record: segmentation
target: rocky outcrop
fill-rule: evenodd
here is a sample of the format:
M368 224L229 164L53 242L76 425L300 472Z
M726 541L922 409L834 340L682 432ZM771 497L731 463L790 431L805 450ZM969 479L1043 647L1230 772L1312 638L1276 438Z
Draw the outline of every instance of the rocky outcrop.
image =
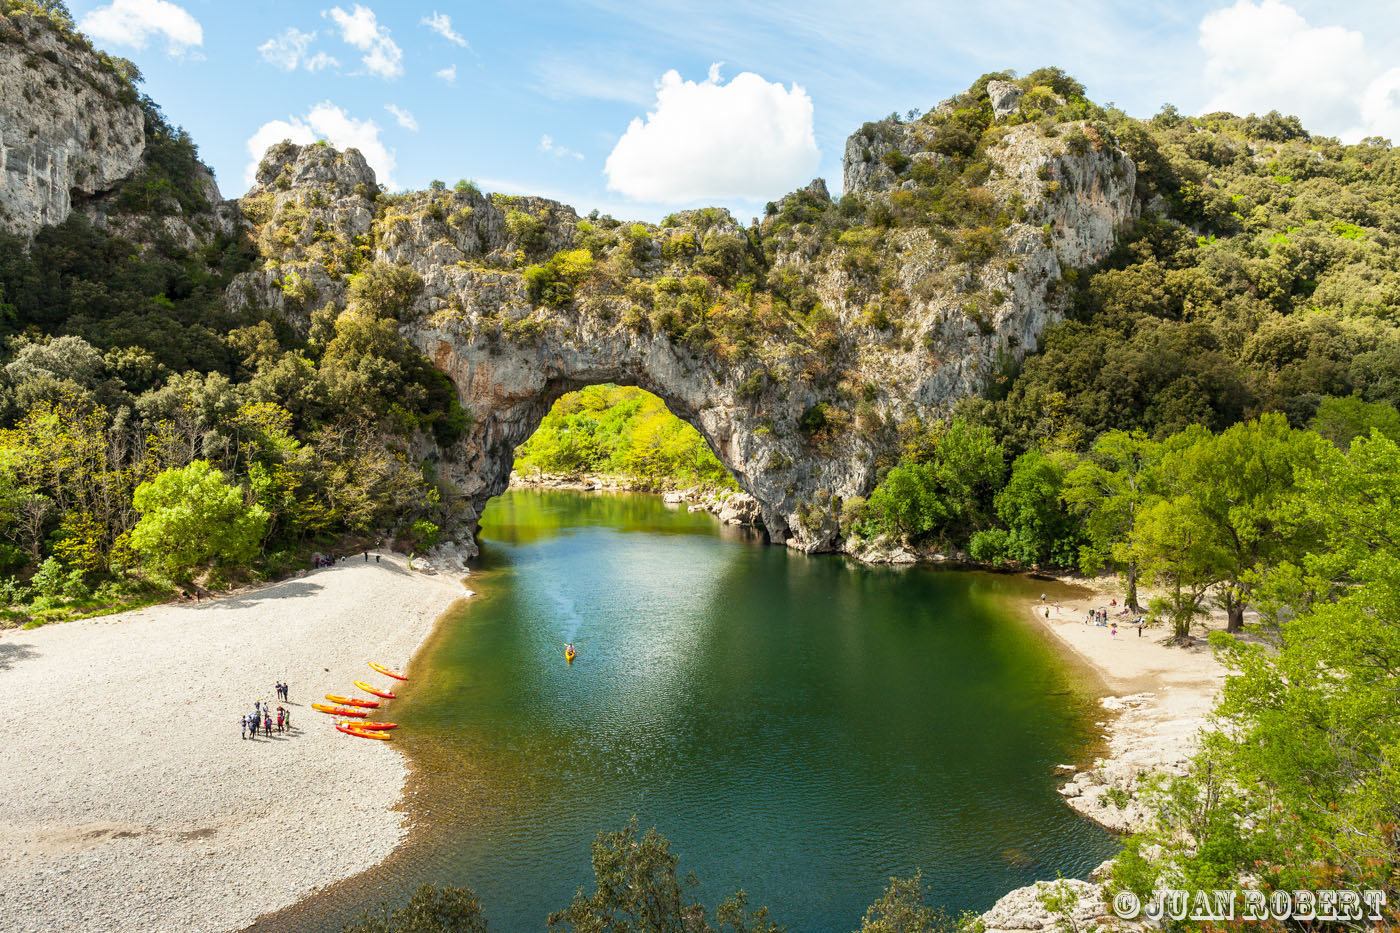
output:
M79 38L65 35L41 19L18 13L0 16L0 230L29 237L42 226L61 223L68 217L74 205L110 189L138 169L145 146L144 119L134 91Z
M1003 119L1009 116L1017 110L1024 92L1018 85L1007 81L993 80L987 84L988 97L996 119Z
M1034 349L1045 326L1063 315L1064 300L1056 288L1066 269L1091 264L1109 252L1121 227L1135 216L1133 161L1105 140L1089 140L1077 150L1031 126L1009 127L993 151L997 170L984 186L990 197L1018 208L1014 221L999 234L1000 256L979 266L957 261L947 244L919 225L879 234L892 279L881 288L902 295L899 323L871 325L871 280L846 256L859 246L824 242L810 225L782 226L761 247L772 256L769 281L800 280L839 332L817 353L803 347L812 325L782 320L768 347L724 356L665 326L663 314L637 305L652 296L718 272L701 261L728 248L741 265L757 231L746 231L724 211L685 211L664 225L611 226L611 239L592 249L608 272L611 291L580 283L572 301L546 301L531 293L524 267L601 235L600 222L586 221L565 205L541 199L488 197L469 186L380 198L372 173L357 152L284 144L271 148L242 204L269 262L229 286L233 308L277 308L302 324L312 307L344 306L345 272L364 259L412 267L424 284L402 331L453 382L473 427L454 448L429 455L469 502L455 535L466 548L485 503L507 487L517 446L527 440L558 396L593 383L633 384L659 395L673 412L696 427L756 506L771 539L807 551L837 547L840 503L870 491L887 424L936 416L964 395L980 391L999 366ZM831 204L820 180L774 206L776 214ZM903 183L869 172L855 188L875 202Z
M1023 933L1030 931L1124 930L1141 928L1136 924L1128 924L1118 919L1105 901L1101 884L1097 880L1061 879L1054 882L1043 881L1014 890L1005 895L988 911L980 915L981 930L985 933ZM1111 863L1107 861L1092 873L1095 878L1101 875Z

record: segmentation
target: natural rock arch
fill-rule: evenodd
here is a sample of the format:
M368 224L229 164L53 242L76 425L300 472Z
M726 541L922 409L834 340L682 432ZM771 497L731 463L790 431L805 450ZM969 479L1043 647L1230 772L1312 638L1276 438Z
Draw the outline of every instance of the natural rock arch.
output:
M1063 271L1090 265L1109 253L1123 224L1137 215L1134 162L1103 140L1090 145L1074 124L1055 137L1027 124L1005 128L994 148L996 170L984 186L1005 219L991 257L967 260L921 226L875 228L859 242L827 239L806 219L834 208L820 180L771 207L775 223L744 228L720 210L683 212L659 226L585 220L565 205L537 198L487 197L470 185L382 197L360 153L286 143L270 148L242 205L269 262L229 286L231 307L275 307L304 325L309 301L344 308L351 250L368 251L373 262L411 267L423 283L400 329L451 380L473 423L464 438L445 450L422 438L415 453L434 460L462 494L457 527L447 529L468 554L483 508L507 486L515 451L561 394L588 384L611 382L644 387L699 431L745 491L757 500L771 540L809 551L838 546L840 505L874 486L878 458L895 446L895 424L938 416L960 397L979 391L997 368L1035 348L1044 326L1064 316ZM874 137L854 136L847 148L846 187L875 205L912 185L882 165L942 158L930 152L918 126L895 124ZM569 249L600 274L567 282L562 292L539 288L539 275ZM737 304L760 335L724 343L705 321ZM749 292L727 286L727 262L748 274ZM698 314L672 314L695 290ZM785 316L772 311L783 289Z

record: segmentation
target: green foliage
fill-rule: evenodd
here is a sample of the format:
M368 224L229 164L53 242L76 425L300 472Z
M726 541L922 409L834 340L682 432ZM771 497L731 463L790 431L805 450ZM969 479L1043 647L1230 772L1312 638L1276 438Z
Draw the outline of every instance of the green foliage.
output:
M143 515L131 533L131 545L150 564L176 580L186 580L213 563L235 566L249 562L255 553L266 529L268 515L260 505L245 506L240 489L229 485L223 475L206 461L196 460L184 467L166 470L135 488L132 505Z
M383 317L401 321L407 319L413 302L423 289L423 280L408 264L392 265L374 262L361 272L349 277L348 299L351 305L360 310L369 312L376 317Z
M1217 435L1191 431L1168 444L1161 467L1166 507L1156 519L1191 525L1192 556L1208 573L1217 603L1227 611L1230 631L1239 631L1258 578L1280 562L1295 560L1312 545L1312 528L1293 522L1279 506L1292 495L1297 481L1321 456L1325 447L1317 434L1291 429L1282 415L1274 414L1234 426ZM1159 531L1156 538L1143 538L1136 557L1143 563L1161 567L1167 556L1152 551L1151 542L1165 542L1170 550L1182 544L1182 531Z
M531 266L526 269L524 276L528 295L532 301L556 308L568 306L573 302L576 289L587 279L594 269L594 260L590 251L586 249L560 251L544 264Z
M725 900L716 911L717 927L710 926L703 905L688 901L686 888L699 885L692 875L682 880L677 871L678 858L670 852L669 843L652 828L638 838L636 818L620 831L599 834L592 846L592 863L596 886L591 894L580 888L570 906L548 916L548 929L582 933L706 933L728 931L735 933L781 933L782 928L769 921L766 907L749 914L743 892L737 892Z
M1072 512L1082 517L1087 544L1080 551L1079 567L1086 573L1095 573L1109 561L1122 568L1126 583L1125 604L1137 609L1137 562L1127 541L1142 511L1159 494L1161 445L1150 440L1141 432L1114 431L1101 435L1088 453L1065 476L1062 497Z
M1400 442L1400 414L1393 405L1387 402L1368 403L1356 396L1342 398L1328 398L1322 399L1310 424L1311 429L1345 451L1357 437L1369 437L1375 430L1393 441Z
M917 429L915 438L906 443L906 455L899 465L892 468L870 496L863 510L852 513L852 528L868 538L887 533L915 540L936 538L959 544L990 523L993 493L1002 485L1006 471L1003 451L988 429L957 418L947 425L938 424L928 431Z
M671 414L658 397L634 387L596 385L562 396L551 408L532 437L517 449L516 472L538 471L571 475L594 473L622 475L655 488L677 488L688 485L737 489L733 479L695 429Z
M488 927L480 902L470 889L459 887L441 887L425 884L419 887L405 904L391 911L383 908L378 912L365 911L359 918L342 927L342 933L485 933Z
M981 532L973 536L970 543L971 554L978 560L995 563L1012 562L1025 566L1073 566L1084 539L1077 521L1066 511L1061 497L1067 471L1062 458L1050 456L1032 449L1015 460L1007 484L995 495L995 507L1004 527Z
M962 926L942 911L926 904L926 892L921 872L907 879L891 878L889 885L877 900L868 908L857 933L956 933Z
M1318 451L1316 469L1301 475L1284 511L1320 531L1319 543L1295 561L1281 563L1264 575L1272 604L1295 611L1274 615L1278 636L1268 644L1242 642L1221 634L1215 638L1233 675L1225 681L1216 713L1220 727L1206 732L1189 774L1171 783L1164 793L1161 824L1132 845L1136 851L1153 844L1164 847L1158 870L1198 887L1235 887L1244 873L1263 891L1304 888L1383 889L1393 898L1400 856L1393 831L1400 781L1391 763L1400 747L1400 720L1396 706L1400 690L1400 547L1400 448L1383 436L1356 439L1345 453L1324 445ZM1117 885L1138 890L1153 881L1141 858L1131 858L1114 870Z

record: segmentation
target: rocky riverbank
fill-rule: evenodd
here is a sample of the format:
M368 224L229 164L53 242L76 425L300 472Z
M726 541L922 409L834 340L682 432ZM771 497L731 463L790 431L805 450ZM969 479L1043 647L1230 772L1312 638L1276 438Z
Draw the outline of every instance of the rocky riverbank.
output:
M705 511L714 514L725 524L762 526L760 505L754 497L739 491L696 486L679 489L662 489L632 477L608 474L582 474L574 475L539 473L522 474L512 471L509 488L556 489L595 492L639 492L659 494L667 504L687 507L690 512Z
M1226 671L1202 637L1187 647L1167 646L1167 634L1162 628L1137 629L1120 616L1122 593L1111 578L1067 580L1048 582L1045 597L1023 608L1049 633L1093 669L1108 694L1101 699L1106 754L1089 764L1064 764L1058 769L1069 778L1058 790L1066 803L1084 816L1116 832L1132 832L1145 826L1153 815L1143 793L1152 774L1183 774L1225 678ZM1102 896L1098 881L1112 863L1102 864L1088 881L1039 882L1010 892L981 918L988 932L1056 929L1066 918L1047 909L1041 898L1060 886L1071 895L1073 921L1080 929L1098 923L1118 924ZM1095 626L1086 621L1092 609L1108 609L1110 619L1119 621L1116 635L1112 626ZM1209 629L1225 628L1224 614L1206 620Z
M290 905L320 886L358 873L387 857L407 831L404 812L394 810L406 777L406 762L391 743L361 741L334 731L330 718L310 710L324 693L350 692L353 679L388 684L366 661L405 666L440 615L468 592L454 575L416 572L399 556L383 553L379 562L357 558L283 582L193 604L170 604L32 630L6 632L0 639L0 680L9 702L9 755L0 756L0 780L12 801L0 821L0 904L6 930L215 931L242 929L262 914ZM252 741L241 739L238 718L258 699L274 699L273 683L288 682L293 730Z

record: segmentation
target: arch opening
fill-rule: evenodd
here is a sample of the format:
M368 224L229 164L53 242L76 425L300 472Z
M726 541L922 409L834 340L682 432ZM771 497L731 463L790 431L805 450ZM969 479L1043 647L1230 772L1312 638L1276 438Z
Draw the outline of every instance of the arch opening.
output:
M561 382L547 394L553 396L534 428L515 449L509 477L510 487L543 487L646 492L666 495L671 503L713 513L728 524L764 527L757 500L742 488L737 477L721 459L713 444L694 424L674 413L662 397L631 382L594 383L566 390L567 383Z

